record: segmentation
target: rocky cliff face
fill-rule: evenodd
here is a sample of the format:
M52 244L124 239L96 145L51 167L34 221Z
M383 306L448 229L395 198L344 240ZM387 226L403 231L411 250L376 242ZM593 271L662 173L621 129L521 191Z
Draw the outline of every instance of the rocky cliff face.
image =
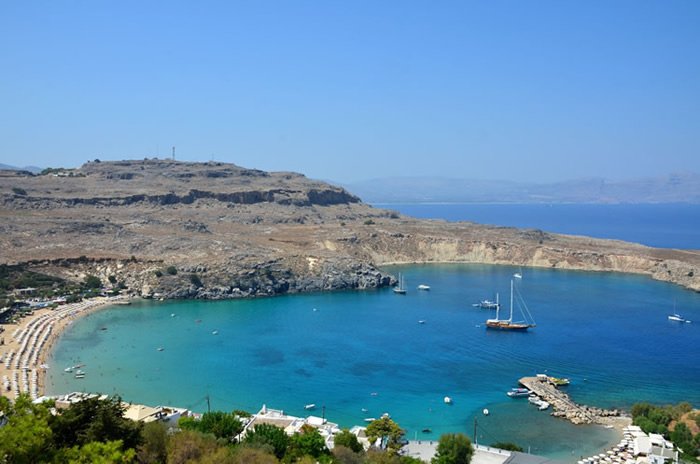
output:
M485 263L570 269L642 273L698 291L700 287L700 253L694 251L660 250L622 242L551 234L541 231L413 219L367 205L345 190L292 173L267 173L222 163L183 163L167 160L90 163L64 176L0 175L0 257L2 263L33 262L36 269L78 280L89 272L106 280L112 274L140 295L173 298L236 298L308 291L373 288L393 284L394 279L378 269L388 263L439 262ZM175 276L162 272L171 265L177 269Z

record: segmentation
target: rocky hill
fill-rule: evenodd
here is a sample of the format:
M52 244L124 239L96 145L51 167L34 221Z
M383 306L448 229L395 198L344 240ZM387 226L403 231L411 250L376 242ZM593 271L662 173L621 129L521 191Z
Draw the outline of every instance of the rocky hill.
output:
M141 296L174 298L233 298L294 292L387 286L395 279L380 270L383 264L418 262L466 262L641 273L700 291L700 251L654 249L624 242L558 235L539 231L410 218L393 211L373 208L343 189L290 172L269 173L222 163L190 163L167 160L91 162L78 169L37 176L28 172L0 171L0 264L29 263L38 271L76 280L91 272L105 280L114 275ZM172 266L177 273L162 272Z

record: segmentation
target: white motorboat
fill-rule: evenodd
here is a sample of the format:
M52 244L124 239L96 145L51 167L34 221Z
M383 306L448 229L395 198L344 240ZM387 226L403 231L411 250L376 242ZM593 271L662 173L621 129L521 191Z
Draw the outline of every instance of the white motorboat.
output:
M430 286L422 284L421 284L416 288L419 290L423 290L428 291L430 290Z
M308 404L304 406L304 409L309 410L310 410L315 408L315 404Z
M489 410L485 408L484 410L483 408L483 414L487 416L490 414Z
M447 395L444 399L444 402L447 404L452 404L452 399L449 397Z
M692 321L687 320L682 316L678 314L673 314L668 316L668 319L672 321L683 322L689 323Z

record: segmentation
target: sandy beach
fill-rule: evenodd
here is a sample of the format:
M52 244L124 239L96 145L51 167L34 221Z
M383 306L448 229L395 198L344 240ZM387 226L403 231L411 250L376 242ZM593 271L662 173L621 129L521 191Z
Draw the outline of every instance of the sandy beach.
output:
M55 309L46 308L34 310L32 315L26 316L17 323L3 325L4 331L0 336L4 342L0 347L0 377L2 381L0 388L2 395L14 400L21 393L29 393L33 400L43 395L46 370L50 368L64 368L59 366L50 366L45 363L46 355L56 342L62 331L77 319L105 306L128 303L128 297L124 296L95 298L76 303L62 305Z

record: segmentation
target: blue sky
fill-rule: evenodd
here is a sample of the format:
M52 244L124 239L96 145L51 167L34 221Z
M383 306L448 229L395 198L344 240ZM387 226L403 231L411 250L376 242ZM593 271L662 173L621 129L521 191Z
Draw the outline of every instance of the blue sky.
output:
M0 13L0 164L75 167L91 159L111 160L169 156L175 146L177 159L195 161L217 160L270 171L293 170L311 177L346 182L389 176L435 176L544 182L592 176L616 179L660 175L675 171L700 171L700 3L696 1L398 1L54 1L2 2Z

